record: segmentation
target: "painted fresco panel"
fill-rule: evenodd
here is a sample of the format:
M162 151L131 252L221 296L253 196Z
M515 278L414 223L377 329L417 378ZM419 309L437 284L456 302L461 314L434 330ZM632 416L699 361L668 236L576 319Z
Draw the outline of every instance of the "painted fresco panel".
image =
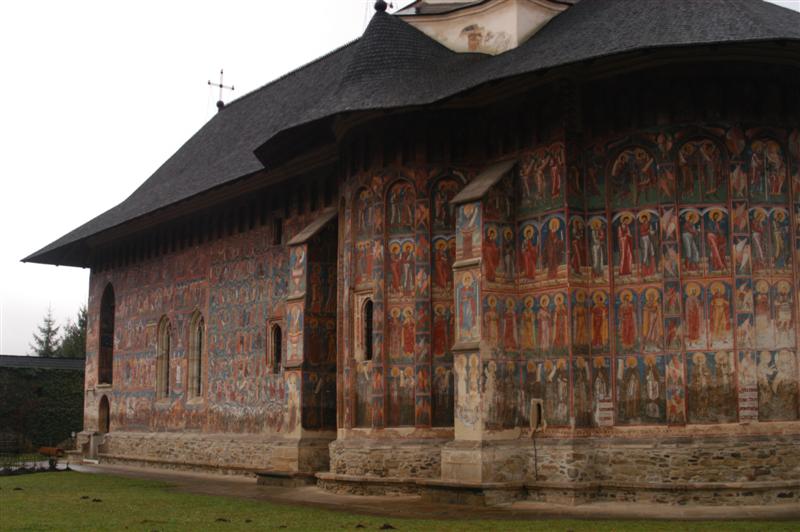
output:
M518 254L519 260L519 272L520 282L531 282L537 279L537 274L541 272L540 249L539 245L540 239L540 229L535 220L530 220L521 224L519 231L520 246Z
M436 427L442 427L453 426L454 420L454 372L452 367L441 365L436 366L432 386L432 425Z
M671 354L666 356L667 418L667 423L671 425L684 425L686 422L686 408L685 385L683 355L679 354Z
M591 292L591 307L590 311L591 329L591 351L593 354L610 352L609 339L610 316L609 309L609 302L608 293L603 290L595 290Z
M587 299L587 291L584 289L576 289L572 295L572 315L571 319L572 327L572 344L574 353L587 354L590 350L590 312Z
M295 366L300 364L303 360L304 347L303 343L304 319L304 305L302 301L296 302L287 303L287 331L286 360L285 364L288 366Z
M758 396L758 371L757 354L752 351L740 351L738 362L738 414L739 420L741 423L758 421L759 413Z
M663 348L664 331L663 328L664 323L663 318L661 289L654 287L643 288L639 298L640 312L639 323L641 323L641 346L643 351L648 352L660 352Z
M549 358L545 360L542 367L544 384L545 419L548 425L557 426L567 426L570 422L569 406L570 402L569 391L569 360L565 357L560 358Z
M709 275L724 275L729 273L729 269L731 262L728 241L729 243L729 223L727 210L723 208L714 207L703 210L704 228L704 250L705 264Z
M592 383L593 419L594 424L600 427L614 425L614 407L612 389L612 370L610 357L594 356L592 370Z
M387 426L394 427L414 425L415 413L414 390L416 381L413 366L392 366L387 379L387 383L389 394L389 416L387 420Z
M637 356L617 357L617 423L625 425L659 424L666 422L666 401L665 368L664 357L655 355Z
M592 425L593 412L593 408L591 396L591 388L590 363L588 357L581 356L574 358L572 364L573 414L576 426L581 427L588 427Z
M290 278L289 289L289 297L295 297L304 294L306 290L306 250L304 244L290 248L289 261Z
M706 315L704 302L705 296L705 288L697 282L688 282L683 287L684 333L684 344L687 349L706 349L707 341Z
M591 278L593 282L603 283L608 281L608 269L609 265L608 256L608 226L605 215L591 215L588 224L588 246L589 258L591 269Z
M639 323L638 300L636 293L631 289L623 289L617 293L615 304L615 315L617 320L616 327L617 337L616 346L618 353L633 353L639 350L641 343L640 327Z
M454 237L440 236L433 237L433 256L432 279L433 294L436 296L445 296L451 292L453 283L452 276L452 266L455 259L455 241Z
M413 184L403 181L399 181L390 188L387 198L387 203L386 224L390 234L413 234L415 221L415 206L416 196Z
M475 275L472 271L456 272L456 307L457 311L456 328L456 337L458 342L474 342L480 339L478 292L477 281Z
M636 280L634 268L634 236L635 232L634 221L634 214L630 211L623 211L614 215L612 219L614 236L614 267L613 272L615 280L620 283L631 282Z
M455 398L455 423L456 431L469 439L478 427L481 416L481 395L482 371L479 353L474 353L456 355L454 364L456 389Z
M517 426L518 408L518 399L516 391L519 387L515 361L500 362L490 360L484 363L483 386L484 424L486 428L491 429L513 428Z
M716 143L708 139L695 139L685 143L678 149L678 165L681 188L681 201L688 203L703 201L707 202L724 201L728 196L727 175L721 151Z
M752 207L750 210L750 220L749 218L751 252L752 270L753 274L757 274L767 272L770 268L771 263L770 259L769 230L768 224L769 220L768 213L763 207Z
M611 199L611 207L633 207L637 205L646 205L658 202L658 179L656 163L653 156L643 147L631 147L620 152L614 161L610 171Z
M778 351L758 351L758 372L759 421L785 421L798 419L797 355L788 349Z
M554 143L548 146L540 148L524 156L520 163L520 191L518 203L518 210L520 214L540 213L548 209L561 206L564 202L564 177L565 173L564 158L564 143Z
M587 252L586 223L584 218L579 215L572 215L569 219L569 268L570 276L579 279L585 277L588 272Z
M733 347L732 297L731 285L725 282L717 281L710 284L706 293L708 301L708 332L710 347L716 349L729 348Z
M541 227L542 249L542 263L546 280L542 284L552 284L552 282L566 277L566 257L565 252L566 224L562 214L554 214L543 218Z
M479 252L481 244L481 208L479 203L467 203L458 207L457 214L456 239L457 259L466 259L475 257Z
M585 183L587 208L591 209L606 208L606 181L604 167L604 155L602 149L598 146L587 154L587 160L585 172Z
M452 360L452 355L451 348L455 341L454 317L454 306L450 303L435 303L432 327L432 353L435 359L441 358L447 360Z
M780 202L786 200L787 178L787 169L783 151L779 143L773 139L767 138L760 138L753 141L749 147L749 185L750 197L752 201L775 201Z
M695 352L687 355L688 419L690 423L714 423L735 422L737 417L736 381L734 355L731 351L718 351L716 352Z
M367 362L358 362L356 366L355 392L356 400L356 413L355 426L360 427L367 427L371 426L371 410L370 403L372 394L371 385L372 380L370 370L371 365Z

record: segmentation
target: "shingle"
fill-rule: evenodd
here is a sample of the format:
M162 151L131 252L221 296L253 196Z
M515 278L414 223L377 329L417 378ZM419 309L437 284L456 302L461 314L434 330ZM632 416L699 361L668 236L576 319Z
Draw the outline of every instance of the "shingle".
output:
M610 55L655 48L761 41L800 41L800 14L759 0L583 0L555 18L519 48L497 56L453 53L400 19L384 13L376 13L361 38L229 104L193 136L126 200L23 260L33 262L84 265L79 245L85 238L263 169L253 152L277 134L340 113L430 104L492 81Z

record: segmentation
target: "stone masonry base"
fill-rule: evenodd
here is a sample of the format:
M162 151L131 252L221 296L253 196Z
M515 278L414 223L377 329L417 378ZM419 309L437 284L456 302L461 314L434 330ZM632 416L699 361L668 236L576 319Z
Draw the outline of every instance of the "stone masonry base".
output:
M368 440L331 443L331 473L317 473L318 486L331 491L364 495L416 493L433 502L492 505L524 500L569 504L616 501L687 505L759 505L800 503L800 434L661 438L657 439L589 438L548 438L537 441L536 448L531 440L485 442L451 442L442 446L429 444L419 453L419 442L378 444ZM441 467L441 476L437 478L433 468L420 469L420 461ZM441 463L431 457L434 447L441 448Z
M442 447L448 441L440 439L394 439L378 440L366 438L348 438L330 442L330 473L354 477L396 478L400 479L433 478L438 479L441 475L441 465Z
M99 458L105 464L135 465L187 471L209 471L236 474L253 475L262 471L291 472L313 472L327 470L329 466L328 439L324 438L293 439L289 438L271 438L258 435L246 435L187 433L112 432L103 436L103 442L99 450Z

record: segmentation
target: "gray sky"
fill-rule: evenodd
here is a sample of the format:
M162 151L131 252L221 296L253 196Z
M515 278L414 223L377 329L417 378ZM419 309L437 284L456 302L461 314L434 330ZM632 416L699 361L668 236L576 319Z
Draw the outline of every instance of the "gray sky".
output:
M224 67L226 84L234 84L237 90L225 98L238 97L360 35L371 16L373 0L208 1L204 0L141 0L134 2L31 0L4 3L0 23L0 48L4 52L0 77L0 101L4 107L0 124L0 354L27 354L33 331L50 305L59 324L74 316L87 298L89 270L19 263L23 258L123 200L214 114L217 94L206 85L207 80L217 81L219 68ZM772 0L776 3L800 11L800 0ZM409 2L395 0L396 8Z

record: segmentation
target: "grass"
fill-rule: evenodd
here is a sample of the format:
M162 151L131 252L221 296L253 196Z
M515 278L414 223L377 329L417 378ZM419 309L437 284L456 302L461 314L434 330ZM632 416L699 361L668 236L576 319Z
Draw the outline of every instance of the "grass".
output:
M398 530L439 531L533 530L610 531L642 530L647 531L672 530L739 530L753 532L760 530L799 530L800 522L689 522L541 520L530 521L450 520L431 520L366 516L323 509L225 497L193 494L177 491L165 482L72 472L59 472L0 478L0 531L77 530L205 531L272 530L379 530L386 523Z

